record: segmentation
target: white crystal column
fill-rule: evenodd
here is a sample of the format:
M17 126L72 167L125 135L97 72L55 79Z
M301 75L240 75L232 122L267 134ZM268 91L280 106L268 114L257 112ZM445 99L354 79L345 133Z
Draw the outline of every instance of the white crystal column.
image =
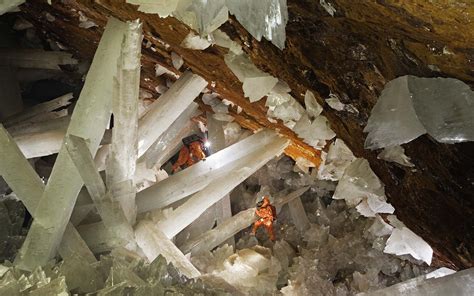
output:
M257 150L261 146L267 145L276 139L277 135L273 132L268 130L264 130L222 150L208 157L206 161L202 161L190 167L171 176L155 185L148 188L138 193L136 199L139 213L140 213L167 206L179 200L204 188L218 174L234 169L240 165L235 161Z
M133 180L135 172L137 158L138 114L139 87L140 83L141 58L142 24L137 20L132 22L127 22L127 29L123 42L121 55L118 62L117 80L116 80L112 105L112 109L114 116L114 125L112 131L112 142L110 146L110 152L107 159L106 172L107 187L112 191L118 183L129 180ZM133 225L136 219L135 191L135 185L131 182L130 194L123 195L118 199L126 216L128 221Z
M232 190L236 186L242 182L271 159L277 155L281 154L288 144L287 140L280 138L275 138L271 143L262 146L254 152L238 161L241 165L240 168L226 175L223 175L213 181L202 190L192 196L182 205L177 208L164 220L158 223L157 227L170 238L174 236L200 216L204 211L222 198Z
M301 198L295 198L295 199L289 202L288 204L293 223L300 232L304 232L306 230L310 227L310 223L308 218L301 200Z
M134 239L133 230L128 222L123 210L118 202L112 198L112 194L108 192L98 171L95 165L86 143L84 139L72 135L68 135L65 142L68 152L76 167L98 211L98 212L107 228L113 233L114 238L118 240L118 244L133 243ZM122 183L115 183L118 185ZM126 187L132 187L130 185Z
M150 147L170 126L173 122L191 103L200 93L206 87L207 83L203 78L190 72L186 72L161 96L152 105L147 113L140 119L138 136L139 140L138 147L138 153L139 157L145 153Z
M45 264L54 256L72 212L77 195L83 183L63 144L59 153L49 180L35 213L35 218L24 243L15 261L16 265L23 269L30 270ZM89 140L89 147L93 156L96 152L101 139L108 124L111 110L111 95L113 88L113 79L115 75L117 62L120 52L120 48L126 28L125 24L110 18L96 52L71 120L67 133L76 135Z
M144 220L139 223L136 228L136 236L137 242L149 261L150 263L161 254L166 259L168 263L172 263L179 271L189 278L194 278L200 276L201 274L184 255L166 236L163 232L150 221Z
M240 231L250 226L256 219L255 208L251 208L240 212L224 221L215 228L204 233L195 239L189 241L180 248L185 254L190 253L196 254L203 251L209 251L216 247L220 244ZM280 207L289 202L299 197L310 188L308 187L303 187L281 198L278 198L274 204L276 207Z
M44 190L45 186L30 164L23 155L14 141L0 123L0 156L0 174L5 180L35 219L35 212ZM72 225L69 222L65 232L65 237L60 245L59 250L61 257L66 258L73 253L81 254L86 261L91 262L96 262L95 258L85 243Z

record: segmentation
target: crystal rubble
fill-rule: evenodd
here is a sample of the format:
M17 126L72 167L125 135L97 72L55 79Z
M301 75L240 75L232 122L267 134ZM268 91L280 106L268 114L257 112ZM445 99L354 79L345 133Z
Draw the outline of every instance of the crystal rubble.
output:
M207 48L211 45L211 42L206 38L196 35L191 31L180 44L182 47L197 50L203 50Z
M153 103L149 111L139 120L138 137L138 157L144 154L150 147L171 125L176 118L186 109L205 87L207 83L203 78L190 72L186 72L171 86L169 90Z
M2 151L2 155L6 155L9 157L0 157L0 174L31 214L36 219L36 211L45 187L43 182L22 154L15 142L0 123L0 151ZM83 255L85 260L92 263L96 259L77 233L76 229L68 222L65 232L64 238L59 247L59 253L63 258L67 258L70 254L75 253Z
M194 278L200 276L201 274L191 263L185 256L168 238L159 228L155 226L153 222L144 220L137 225L135 234L138 244L150 262L154 260L161 254L167 261L167 262L172 264L184 275L189 278Z
M155 142L142 157L143 161L145 161L147 168L160 167L175 154L179 151L179 148L182 143L182 139L196 132L195 124L191 120L191 118L197 115L197 111L198 105L195 103L191 103L179 116L171 125Z
M26 1L24 0L1 0L0 3L0 15L2 15L6 13L14 10L18 8L18 6L24 3Z
M238 55L230 52L224 56L225 63L243 85L244 96L249 98L250 102L256 102L269 93L277 83L278 79L260 70L256 67L245 53Z
M381 296L404 295L422 296L429 295L437 296L452 295L471 295L474 291L474 268L471 268L461 271L439 278L429 278L425 275L396 284L392 286L369 293L364 293L359 295L376 295Z
M202 190L192 196L182 205L175 209L165 220L158 222L157 226L170 238L174 236L197 218L209 207L222 198L234 188L272 158L282 153L288 144L285 139L276 138L270 144L262 146L260 149L239 160L242 166L228 174L216 179L212 181Z
M0 49L0 65L5 66L9 66L21 68L28 68L47 69L60 70L59 65L73 64L77 64L77 60L73 59L71 54L65 52L51 51L46 51L34 49Z
M361 158L355 160L345 169L344 173L337 186L333 196L334 199L344 199L349 206L357 206L357 210L366 216L371 217L375 216L376 213L393 213L394 209L390 204L386 203L386 199L384 191L384 186L372 170L369 165L368 161Z
M412 164L409 157L405 155L405 151L403 147L399 145L395 146L385 147L377 156L378 159L382 159L386 161L393 162L397 163L403 166L411 167L415 167L414 166L413 162Z
M267 97L265 105L268 107L267 116L273 118L281 119L286 126L293 127L295 123L302 117L305 112L304 108L289 94L291 90L285 82L279 81L271 90Z
M134 240L133 230L128 221L124 211L119 202L113 198L110 187L107 189L95 165L86 143L84 139L71 135L67 135L65 142L66 148L80 175L96 207L98 212L107 228L115 239L114 245L120 245L133 244Z
M285 46L286 35L285 28L288 20L287 1L285 0L265 0L261 1L243 0L227 0L226 3L230 13L234 15L239 22L253 37L259 41L264 37L280 49L283 50Z
M276 283L281 266L279 260L273 256L270 249L260 246L255 246L251 248L246 248L238 251L234 254L231 247L225 245L224 247L218 249L212 253L203 253L196 256L192 257L192 262L203 271L223 279L246 295L272 295L277 292Z
M218 281L208 277L201 279L191 279L187 277L171 264L168 264L164 258L160 256L150 263L146 262L134 253L120 250L100 257L100 261L94 264L85 264L80 256L76 256L73 260L60 262L58 265L51 262L43 268L39 267L32 272L22 271L8 265L0 265L0 295L80 295L85 294L104 295L161 295L172 293L178 295L241 295L232 287L228 285L223 285Z
M21 97L20 86L16 78L16 74L14 69L8 66L0 66L0 85L2 89L2 98L0 102L0 119L2 122L9 117L19 113L23 110L23 102Z
M41 266L54 256L72 212L76 198L83 183L63 144L56 161L51 176L35 212L36 216L29 231L26 239L15 261L16 265L23 269L31 270L37 266ZM113 89L113 81L117 68L117 61L120 54L121 43L126 29L126 25L114 19L110 19L102 37L97 50L78 101L75 107L67 133L79 136L89 140L89 148L92 155L96 152L109 121L111 109L111 100L110 95Z
M213 35L215 44L222 47L227 48L235 55L239 55L243 54L243 51L241 46L236 42L230 39L230 37L224 32L218 29L213 32Z
M279 137L273 132L266 129L251 136L208 157L205 162L199 162L192 166L171 176L165 180L137 194L137 204L139 213L149 211L153 209L165 207L204 188L212 180L221 174L228 172L240 166L239 160L266 145L273 143Z
M118 184L127 181L133 180L135 174L135 170L138 150L137 146L138 130L138 108L141 62L142 25L138 20L129 23L123 41L121 54L118 61L118 67L113 99L112 100L112 110L114 117L114 125L112 131L112 141L107 159L106 168L106 174L107 186L112 192ZM133 225L136 219L135 190L135 185L130 181L131 188L129 188L130 194L123 195L118 200L124 213L128 221Z
M417 260L421 260L425 262L429 265L431 264L433 252L432 248L420 237L414 233L404 225L397 225L393 230L391 235L387 241L384 251L385 253L398 255L404 255L408 254Z
M364 146L368 149L375 149L399 145L410 141L423 134L427 133L439 142L446 143L455 143L474 140L474 126L472 108L474 101L474 93L464 82L450 78L421 78L413 76L401 76L387 83L372 112L364 131L369 133ZM444 100L448 96L451 100Z
M332 143L330 144L328 153L325 157L323 162L318 169L318 178L324 180L337 181L341 179L343 175L346 168L356 159L351 150L347 146L341 139L337 139Z
M250 226L256 219L254 207L241 211L219 224L214 228L202 234L198 237L189 241L184 245L179 248L184 252L182 253L188 253L197 254L205 251L209 251L221 244L230 237L232 237L242 230ZM299 197L308 190L308 187L303 187L291 193L286 196L276 200L274 204L277 208L281 207L286 204Z

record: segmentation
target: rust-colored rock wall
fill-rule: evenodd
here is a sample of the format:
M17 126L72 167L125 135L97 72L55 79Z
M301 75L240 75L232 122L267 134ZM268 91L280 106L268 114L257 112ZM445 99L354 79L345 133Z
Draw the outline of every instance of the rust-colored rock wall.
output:
M306 89L313 90L321 104L330 93L337 94L343 103L351 103L359 110L358 114L334 111L325 103L324 111L338 137L344 140L357 156L367 158L373 169L385 184L389 201L395 206L397 216L410 228L425 239L435 250L435 264L463 268L473 265L474 239L474 185L474 143L450 145L439 144L425 135L406 145L406 153L416 165L416 171L376 159L377 153L363 149L365 135L362 131L372 108L385 83L395 77L408 74L428 77L439 76L454 77L474 85L474 5L468 1L452 1L448 4L440 4L435 1L397 1L393 0L365 1L336 0L331 2L337 11L333 18L315 1L288 0L290 20L287 26L287 48L281 52L268 41L256 42L233 18L221 28L234 40L247 45L243 48L260 68L287 82L293 90L293 95L302 102ZM183 57L186 65L194 72L215 83L215 90L225 98L242 107L244 112L235 115L238 122L245 127L255 130L262 126L277 129L294 142L286 152L293 157L303 156L315 162L320 158L318 152L302 142L288 129L280 123L274 124L267 121L264 100L253 104L244 98L240 83L225 65L222 57L227 51L216 46L199 52L178 46L190 30L173 18L162 19L157 16L138 13L134 6L115 0L94 1L67 1L49 6L42 1L30 1L21 8L30 20L81 56L87 58L92 57L107 17L111 15L123 20L141 18L144 22L145 38L153 44L151 48L144 48L142 86L152 90L158 84L154 74L154 63L170 66L170 52L174 51ZM78 9L98 24L100 28L82 29L78 27ZM45 10L55 16L57 21L50 23L44 17ZM159 40L164 41L171 46L167 48Z

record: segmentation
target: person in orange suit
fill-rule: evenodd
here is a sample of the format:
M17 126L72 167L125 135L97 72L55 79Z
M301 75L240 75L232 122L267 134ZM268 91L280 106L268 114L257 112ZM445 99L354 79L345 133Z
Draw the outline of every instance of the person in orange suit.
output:
M260 226L264 226L268 233L271 240L275 242L275 237L273 227L273 223L276 218L276 208L271 204L268 196L264 196L261 201L257 203L257 207L255 212L259 219L254 223L251 234L255 235L257 230Z
M173 164L172 169L174 174L179 168L184 165L187 167L191 166L200 160L206 160L206 155L203 150L203 144L201 140L197 140L192 142L188 145L184 145L181 149L179 153L178 160Z

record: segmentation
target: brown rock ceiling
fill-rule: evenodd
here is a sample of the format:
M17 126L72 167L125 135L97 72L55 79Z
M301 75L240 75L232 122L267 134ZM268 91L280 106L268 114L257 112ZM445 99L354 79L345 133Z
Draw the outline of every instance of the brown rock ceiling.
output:
M474 4L473 0L440 2L422 0L404 1L388 0L368 1L330 0L337 11L333 18L314 0L300 1L288 0L289 14L286 49L281 51L265 40L257 42L233 18L221 27L231 38L240 43L258 67L287 82L293 90L292 94L303 103L304 92L308 89L313 91L322 105L330 93L338 95L342 102L353 104L360 112L356 114L335 111L325 104L323 113L329 120L338 137L344 140L356 156L368 159L372 168L385 184L388 200L395 206L397 215L407 226L426 240L435 250L434 265L461 268L473 266L474 238L474 143L450 145L437 143L428 136L423 136L405 145L406 153L416 165L416 171L377 159L378 152L363 149L365 135L362 131L379 94L386 82L402 75L457 77L474 87ZM143 48L142 87L152 90L159 84L159 78L154 78L154 64L159 63L172 70L170 54L172 50L184 58L186 66L209 81L215 82L214 90L243 108L242 114L233 114L242 126L254 130L264 126L275 129L293 141L286 153L294 158L302 156L319 163L319 153L298 139L293 132L280 123L272 124L267 120L264 100L251 104L243 96L241 84L225 65L223 57L227 50L216 46L200 51L185 49L179 45L190 29L173 18L162 19L157 16L137 12L135 7L118 0L76 1L54 1L51 7L45 1L33 0L21 7L25 17L42 29L45 35L58 41L70 48L77 56L88 59L92 58L108 15L124 20L141 19L144 23L144 38L152 43L151 48ZM83 29L78 26L78 11L84 12L87 17L98 24L99 28ZM46 11L56 17L56 21L48 22L45 17ZM159 40L164 41L171 46L167 49Z

